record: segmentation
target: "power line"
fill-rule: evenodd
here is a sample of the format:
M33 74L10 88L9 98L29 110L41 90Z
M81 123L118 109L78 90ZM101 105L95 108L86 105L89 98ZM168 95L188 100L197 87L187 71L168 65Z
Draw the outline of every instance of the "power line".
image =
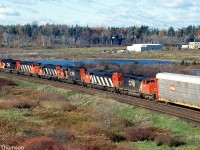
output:
M71 0L65 0L75 4L80 5L88 8L87 8L94 9L94 10L103 11L101 9L98 9L84 4L78 3ZM149 21L143 21L143 22L149 23L153 25L152 22L149 22ZM102 4L100 5L108 7L110 10L112 7L110 7ZM129 19L132 19L132 18L128 17ZM97 4L100 4L100 3L97 3ZM124 16L120 15L121 16L124 17ZM139 24L136 24L136 25L139 25ZM93 1L90 1L93 2ZM126 19L127 19L127 16ZM95 2L96 3L96 2ZM125 12L125 11L124 11ZM126 13L127 13L127 12ZM110 17L111 18L111 17ZM121 20L122 21L122 20ZM124 22L124 21L123 22ZM127 22L127 21L126 21ZM131 22L132 23L132 22Z
M100 13L95 13L82 10L76 8L72 8L68 6L65 6L57 3L47 2L49 1L40 0L41 2L48 3L52 5L55 5L61 7L70 9L76 11L85 13L90 14L101 17L109 19L109 20L106 21L108 22L112 22L117 20L123 22L128 23L135 26L135 25L139 26L143 25L141 24L135 23L134 21L130 21L117 18L113 19L113 17L111 17L98 14ZM75 4L79 5L95 10L101 11L101 10L90 6L74 2L71 0L65 0ZM92 1L94 0L89 0L89 1L97 4L108 8L111 9L116 9L116 8L109 6L98 2ZM147 17L143 17L145 16L140 15L133 14L133 15L138 17L139 16L139 17L148 18L148 19L160 21L161 20L154 19ZM148 21L142 21L148 23L149 23L153 25L153 23ZM167 23L163 21L160 22L166 23L162 26L167 26L165 25L169 23ZM124 12L131 14L132 14L132 13L125 11ZM125 16L119 15L123 17ZM133 18L128 18L131 19ZM111 21L112 20L114 21Z
M66 8L77 11L82 12L89 14L91 14L101 17L110 19L112 20L106 20L109 22L116 21L116 20L124 22L129 23L132 25L136 25L141 26L141 24L133 23L135 22L125 20L118 18L113 19L113 17L103 16L105 15L99 15L99 13L95 13L82 10L76 8L72 8L68 6L61 5L56 3L48 2L49 1L39 0L42 2L47 3L53 5L55 5L61 7ZM92 7L88 7L91 8L97 10L99 9L97 9ZM87 7L89 6L87 6L82 4L80 5ZM72 2L71 0L70 2ZM74 1L73 3L75 3Z
M131 14L135 16L138 16L149 19L156 21L158 21L164 23L164 26L169 25L170 27L171 24L166 22L162 20L156 19L151 17L147 17L142 15L134 14L127 11L123 11L130 14ZM95 3L101 6L102 6L112 9L117 9L114 7L110 6L97 2L96 2L92 0L87 0L93 3ZM181 29L181 26L177 26L180 27ZM145 22L146 22L146 21L145 20Z

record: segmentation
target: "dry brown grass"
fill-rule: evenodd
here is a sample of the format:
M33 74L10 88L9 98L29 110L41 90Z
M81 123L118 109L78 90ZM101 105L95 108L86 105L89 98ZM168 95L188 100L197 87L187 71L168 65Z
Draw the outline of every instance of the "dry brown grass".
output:
M58 101L65 100L64 96L57 94L45 92L36 90L37 89L28 88L12 87L13 88L7 87L3 87L5 88L1 91L0 96L4 98L5 99L13 99L14 96L14 99L28 100L28 101L32 100L37 101L55 101L53 102Z
M163 145L165 145L171 147L176 147L181 145L183 143L181 141L176 138L171 136L172 135L166 134L161 134L157 136L156 136L154 140L155 142L158 146Z
M60 109L61 111L65 111L69 112L77 110L77 106L71 104L67 102L63 103Z
M4 135L0 135L0 145L12 146L16 146L23 142L25 139L26 138L22 136L18 136L5 134Z
M116 119L112 122L112 126L114 127L118 126L116 127L120 128L118 127L123 128L134 126L134 123L127 119L126 118L118 117L119 118L114 118Z
M39 101L31 101L15 100L0 100L0 109L11 109L15 108L20 109L27 109L34 108L40 106L40 105Z
M2 87L9 86L16 86L16 83L10 80L0 78L0 90Z
M23 145L24 147L24 149L31 150L64 150L64 147L58 142L51 138L47 137L36 137L34 138L28 139L20 145Z
M128 141L132 141L135 142L149 140L154 140L157 135L162 134L170 132L169 131L154 127L131 127L133 128L129 128L125 129L125 136Z
M59 143L63 143L63 144L68 142L74 140L75 136L72 132L73 131L68 130L70 129L60 128L55 128L52 133L49 134L49 136L53 138L55 140L61 142Z
M83 150L126 150L123 148L118 146L112 142L108 140L104 139L102 139L99 137L86 137L86 138L75 140L77 141L73 141L73 143L66 144L64 145L65 149L74 150L80 150L78 149Z

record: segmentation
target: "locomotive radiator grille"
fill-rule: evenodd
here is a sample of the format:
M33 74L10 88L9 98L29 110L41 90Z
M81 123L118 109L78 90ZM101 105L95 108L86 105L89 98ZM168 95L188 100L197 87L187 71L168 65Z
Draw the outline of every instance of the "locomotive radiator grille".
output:
M31 66L29 65L21 65L21 70L24 72L30 72L31 68Z
M105 86L113 87L113 84L111 78L103 77L102 77L91 75L90 78L91 78L91 82L94 84L97 84Z
M45 68L44 69L44 73L49 76L56 76L56 70L55 69Z

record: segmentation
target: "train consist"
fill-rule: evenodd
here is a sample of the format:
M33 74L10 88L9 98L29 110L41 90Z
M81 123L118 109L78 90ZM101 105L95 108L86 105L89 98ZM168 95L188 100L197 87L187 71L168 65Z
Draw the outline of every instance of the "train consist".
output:
M177 104L184 106L200 109L200 77L179 74L167 73L158 73L155 78L150 78L142 75L124 74L112 71L96 70L88 70L85 68L80 68L78 67L54 65L50 64L44 65L39 63L27 61L14 60L10 59L2 59L0 62L0 70L3 71L12 73L21 74L54 80L70 83L76 84L90 88L96 88L109 91L127 95L136 96L144 99L148 99L160 101L164 101Z

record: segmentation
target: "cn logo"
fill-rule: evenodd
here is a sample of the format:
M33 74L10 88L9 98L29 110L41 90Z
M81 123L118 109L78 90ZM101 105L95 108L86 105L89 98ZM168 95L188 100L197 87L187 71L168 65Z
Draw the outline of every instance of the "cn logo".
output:
M70 72L71 77L72 76L75 76L75 72Z
M9 69L10 67L10 63L6 63L6 65Z
M176 87L174 86L170 86L169 90L170 88L170 91L176 91Z

